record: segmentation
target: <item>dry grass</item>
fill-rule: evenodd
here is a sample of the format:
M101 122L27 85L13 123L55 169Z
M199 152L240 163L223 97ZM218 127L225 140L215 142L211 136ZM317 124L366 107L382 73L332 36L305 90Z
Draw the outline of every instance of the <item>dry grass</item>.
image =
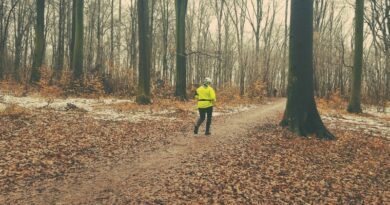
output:
M329 98L330 99L318 99L316 100L317 106L318 107L320 111L327 112L336 110L344 114L347 113L346 109L348 105L348 101L342 98L342 97L338 91L336 92L331 94Z

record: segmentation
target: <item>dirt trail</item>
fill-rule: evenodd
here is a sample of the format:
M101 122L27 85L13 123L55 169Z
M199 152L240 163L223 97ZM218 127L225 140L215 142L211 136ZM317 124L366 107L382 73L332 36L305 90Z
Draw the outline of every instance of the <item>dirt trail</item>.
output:
M102 167L91 175L87 176L76 183L62 184L57 188L57 193L53 195L53 192L43 193L36 198L36 203L65 204L87 204L91 203L96 204L99 199L108 193L112 195L122 196L121 190L135 189L140 186L153 186L153 178L158 177L162 177L160 173L180 166L181 162L193 154L207 151L220 144L232 144L241 137L245 137L245 133L252 128L266 122L269 119L281 116L285 103L285 99L279 99L270 104L261 106L255 109L229 116L223 116L223 119L218 119L212 126L212 133L211 137L206 137L202 134L195 136L191 133L173 133L171 139L172 143L152 153L143 153L136 161L128 162L123 162L112 167Z

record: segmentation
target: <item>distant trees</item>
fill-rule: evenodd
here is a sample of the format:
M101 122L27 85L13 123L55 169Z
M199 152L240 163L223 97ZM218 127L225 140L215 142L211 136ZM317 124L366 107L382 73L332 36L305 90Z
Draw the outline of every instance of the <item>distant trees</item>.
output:
M291 7L290 32L290 60L287 97L287 103L283 118L281 125L288 128L293 132L301 136L307 136L311 134L316 134L318 138L327 139L334 139L335 137L327 130L322 121L318 112L314 98L313 65L313 0L291 0Z
M175 0L176 16L176 70L177 74L176 79L176 88L175 95L178 99L182 100L186 100L187 98L186 90L187 86L186 80L187 76L186 71L187 71L186 66L186 58L187 58L185 49L186 41L185 42L186 37L185 33L186 27L185 21L187 9L188 0Z
M44 57L44 50L45 38L44 34L45 26L44 20L45 21L44 15L45 17L45 0L36 0L36 16L35 37L35 45L33 62L32 66L31 77L30 81L33 83L37 83L40 79L41 74L40 73L40 69L42 65Z
M364 72L365 77L363 82L369 86L363 86L363 91L366 90L365 98L372 99L372 103L376 104L384 111L388 100L390 99L390 14L390 2L386 0L369 0L369 6L365 13L365 18L372 37L372 41L370 45L370 52L366 55L370 55L373 57L366 60L367 64L371 65L370 69L365 69Z
M139 71L138 88L138 92L136 100L138 104L150 104L151 102L150 82L151 56L151 38L149 20L149 10L148 1L138 0L137 6L138 16L138 32L139 42L139 56L138 67Z
M242 96L271 95L276 88L281 96L286 95L287 57L289 25L287 21L289 1L239 0L198 0L194 1L182 0L149 0L149 39L151 46L149 79L150 93L156 88L155 83L162 80L167 91L180 99L184 98L189 85L199 84L206 75L214 80L216 88L237 88ZM22 83L39 80L40 58L44 59L45 71L44 80L60 85L71 79L82 78L87 81L95 81L99 79L105 92L135 95L139 84L146 83L144 79L140 80L139 75L145 75L139 72L139 40L137 0L106 0L84 1L84 15L83 36L79 25L76 37L76 22L81 23L76 17L78 0L38 0L46 5L38 13L37 0L9 0L0 2L0 79L11 80ZM354 6L338 0L314 0L314 89L316 97L327 98L336 93L346 100L351 95L355 45L349 22L353 19L348 16ZM390 97L390 75L389 0L370 0L365 9L366 37L364 44L361 86L361 101L384 106ZM37 52L42 48L35 39L42 39L43 32L43 52ZM252 91L254 87L262 89L256 95ZM75 45L77 39L84 44ZM37 18L41 19L38 26Z
M228 12L232 22L235 29L235 32L237 44L238 57L239 75L239 84L240 96L243 96L245 93L245 78L246 68L244 54L244 37L245 25L247 18L246 12L247 12L246 2L242 0L235 0L232 5L228 5L229 9L230 8Z
M355 17L355 42L354 61L354 65L352 83L352 89L348 107L347 110L352 113L362 113L361 104L361 85L363 61L363 47L364 33L363 35L364 27L364 0L356 0Z

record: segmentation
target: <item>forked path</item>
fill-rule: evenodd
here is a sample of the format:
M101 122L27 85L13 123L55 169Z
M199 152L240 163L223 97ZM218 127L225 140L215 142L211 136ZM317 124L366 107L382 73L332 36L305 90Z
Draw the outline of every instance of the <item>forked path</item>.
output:
M281 116L285 105L285 99L278 99L266 105L263 105L251 110L229 116L221 116L212 126L212 133L211 137L206 137L202 134L195 136L191 133L174 133L171 139L171 143L154 152L141 154L137 160L130 162L123 162L111 168L103 168L97 171L87 179L83 179L76 184L64 184L60 187L57 187L60 194L55 196L43 195L38 198L47 202L48 199L56 204L90 204L99 199L105 193L109 192L120 197L122 190L136 189L140 184L153 186L153 180L157 177L164 177L159 174L169 169L177 168L182 165L180 162L184 161L193 154L205 152L220 144L230 145L240 138L245 137L245 134L254 127L264 124L267 120L276 118Z

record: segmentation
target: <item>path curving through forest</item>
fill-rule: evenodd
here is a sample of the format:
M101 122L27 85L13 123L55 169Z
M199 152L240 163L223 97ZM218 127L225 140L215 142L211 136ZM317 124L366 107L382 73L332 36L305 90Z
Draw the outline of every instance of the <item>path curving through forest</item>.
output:
M155 185L155 179L164 177L164 171L169 170L180 169L181 162L185 161L195 154L204 153L213 149L213 147L222 145L229 147L242 138L253 128L266 123L275 118L281 118L285 103L285 99L278 99L272 102L247 111L227 116L220 116L213 122L212 129L212 134L209 138L202 134L196 135L186 132L173 132L169 143L157 150L145 153L141 153L136 160L130 160L122 161L112 166L103 165L87 173L79 173L78 181L62 181L50 189L46 189L31 198L31 202L38 204L101 204L125 204L130 203L128 193L136 193L143 190L153 190ZM104 201L112 199L115 201Z

